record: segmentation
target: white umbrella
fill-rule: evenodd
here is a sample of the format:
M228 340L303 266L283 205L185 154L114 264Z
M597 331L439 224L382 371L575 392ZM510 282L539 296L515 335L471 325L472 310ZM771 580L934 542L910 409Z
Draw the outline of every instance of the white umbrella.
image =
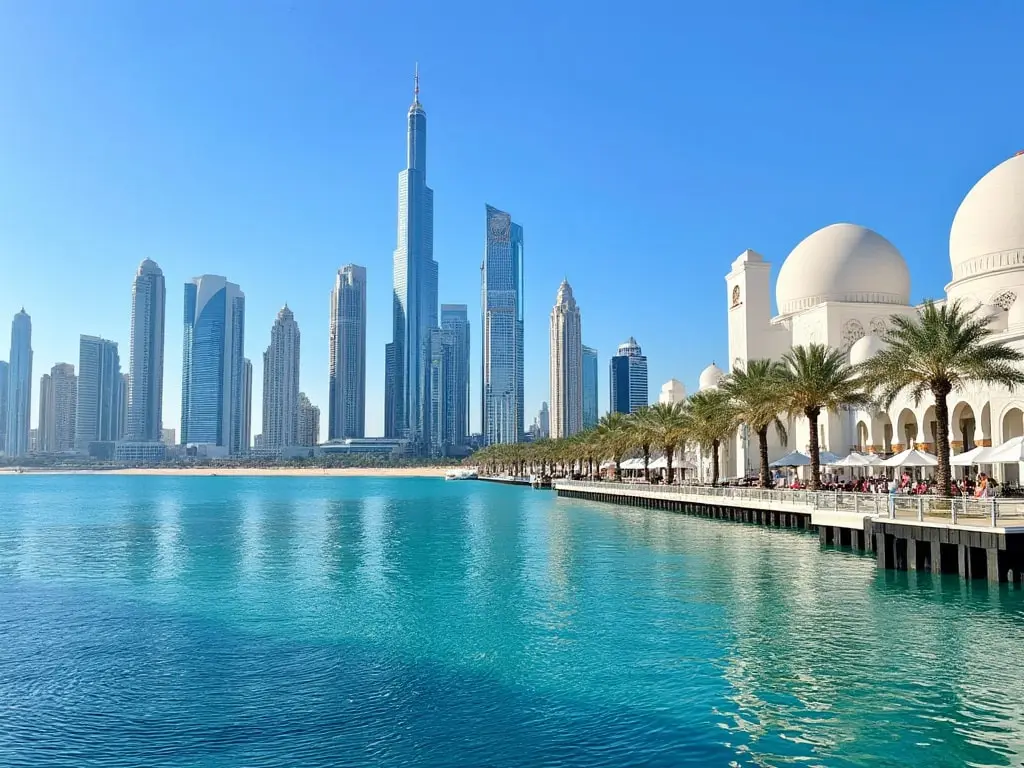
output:
M1014 437L999 446L992 448L990 453L986 456L983 463L990 464L1008 464L1024 462L1024 437Z
M769 467L791 467L806 466L810 464L810 458L804 454L798 451L794 451L770 463Z
M924 467L937 466L938 462L937 457L930 453L911 448L907 449L892 457L881 462L882 465L890 467Z
M819 464L829 466L834 465L841 459L838 455L829 451L823 451L819 453Z
M831 466L848 467L866 467L878 462L872 462L867 455L854 452L832 463Z
M624 470L642 470L644 466L643 458L631 458L622 462L621 467Z
M995 451L995 448L979 446L969 451L954 455L950 460L950 465L967 467L979 464L983 464L992 463L987 459Z
M677 458L673 460L673 468L676 469L695 470L696 466L691 462L684 459ZM661 456L649 463L651 469L667 469L667 460L665 456Z

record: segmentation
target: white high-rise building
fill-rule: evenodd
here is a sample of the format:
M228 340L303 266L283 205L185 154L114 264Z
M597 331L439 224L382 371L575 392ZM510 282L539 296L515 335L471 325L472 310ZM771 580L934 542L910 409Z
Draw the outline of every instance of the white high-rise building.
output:
M59 363L52 367L50 374L53 397L53 443L49 450L56 452L74 451L77 411L77 389L78 381L74 365L66 363Z
M246 358L243 360L242 375L242 417L240 447L240 452L248 453L252 447L251 431L252 421L252 389L253 375L251 359Z
M581 431L583 422L583 362L581 316L570 286L564 279L559 288L550 321L550 391L551 413L550 436L557 439L571 436Z
M306 394L299 392L298 434L297 446L312 447L319 445L320 419L320 409L311 403Z
M263 426L264 448L271 451L298 445L300 338L299 328L292 312L287 305L280 310L271 331L271 342L264 355Z
M51 374L43 374L40 379L39 406L36 451L45 453L53 450L52 446L55 441L55 402Z
M22 309L14 318L12 323L11 342L7 387L6 439L5 452L9 457L21 457L29 452L33 352L31 344L32 329L30 316Z
M364 267L350 264L339 269L331 296L329 371L328 440L365 437L366 343L366 271Z
M155 262L145 259L140 265L133 283L127 401L127 424L121 429L127 439L134 441L161 441L166 289L163 273Z

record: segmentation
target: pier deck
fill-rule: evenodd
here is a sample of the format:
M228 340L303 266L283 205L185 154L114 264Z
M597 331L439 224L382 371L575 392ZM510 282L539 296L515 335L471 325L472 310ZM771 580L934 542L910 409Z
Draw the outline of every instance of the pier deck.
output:
M661 486L648 484L558 480L553 485L559 496L681 512L705 517L818 532L821 542L874 553L878 567L901 570L929 570L935 573L959 573L962 578L985 578L994 582L1024 583L1024 499L948 499L926 496L897 496L891 505L888 495L823 491L819 492L726 487L688 486Z

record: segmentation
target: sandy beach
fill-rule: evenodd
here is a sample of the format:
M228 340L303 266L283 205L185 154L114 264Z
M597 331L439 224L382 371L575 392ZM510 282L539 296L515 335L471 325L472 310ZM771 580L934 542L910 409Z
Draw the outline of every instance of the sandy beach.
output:
M451 467L404 467L382 468L303 468L299 467L261 468L221 467L198 467L194 468L129 468L102 470L73 470L65 469L23 468L20 474L125 475L164 476L232 476L271 477L335 476L340 477L443 477ZM18 471L13 468L0 468L0 474L13 474Z

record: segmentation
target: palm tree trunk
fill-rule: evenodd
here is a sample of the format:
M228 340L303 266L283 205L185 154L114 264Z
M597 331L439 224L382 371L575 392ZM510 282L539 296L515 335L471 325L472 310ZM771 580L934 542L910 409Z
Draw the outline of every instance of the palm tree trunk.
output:
M771 478L768 457L768 443L767 439L768 425L757 430L758 443L759 449L759 480L761 487L768 488L771 483Z
M810 431L809 442L810 464L810 491L816 491L820 489L820 449L818 429L818 419L821 408L815 407L805 409L804 414L808 420Z
M720 441L716 439L712 441L712 454L711 458L712 464L712 486L717 485L719 477L719 457Z
M621 461L620 457L615 457L615 478L616 482L621 482Z
M649 483L650 479L649 467L650 451L650 446L646 444L642 446L643 450L644 458L644 477L645 481Z
M667 466L667 484L671 485L674 480L673 455L675 449L675 445L665 445L665 451Z
M948 382L943 382L938 385L933 385L932 392L935 400L936 418L936 453L938 460L936 479L940 495L948 497L952 495L951 484L948 405L947 398L951 388Z

